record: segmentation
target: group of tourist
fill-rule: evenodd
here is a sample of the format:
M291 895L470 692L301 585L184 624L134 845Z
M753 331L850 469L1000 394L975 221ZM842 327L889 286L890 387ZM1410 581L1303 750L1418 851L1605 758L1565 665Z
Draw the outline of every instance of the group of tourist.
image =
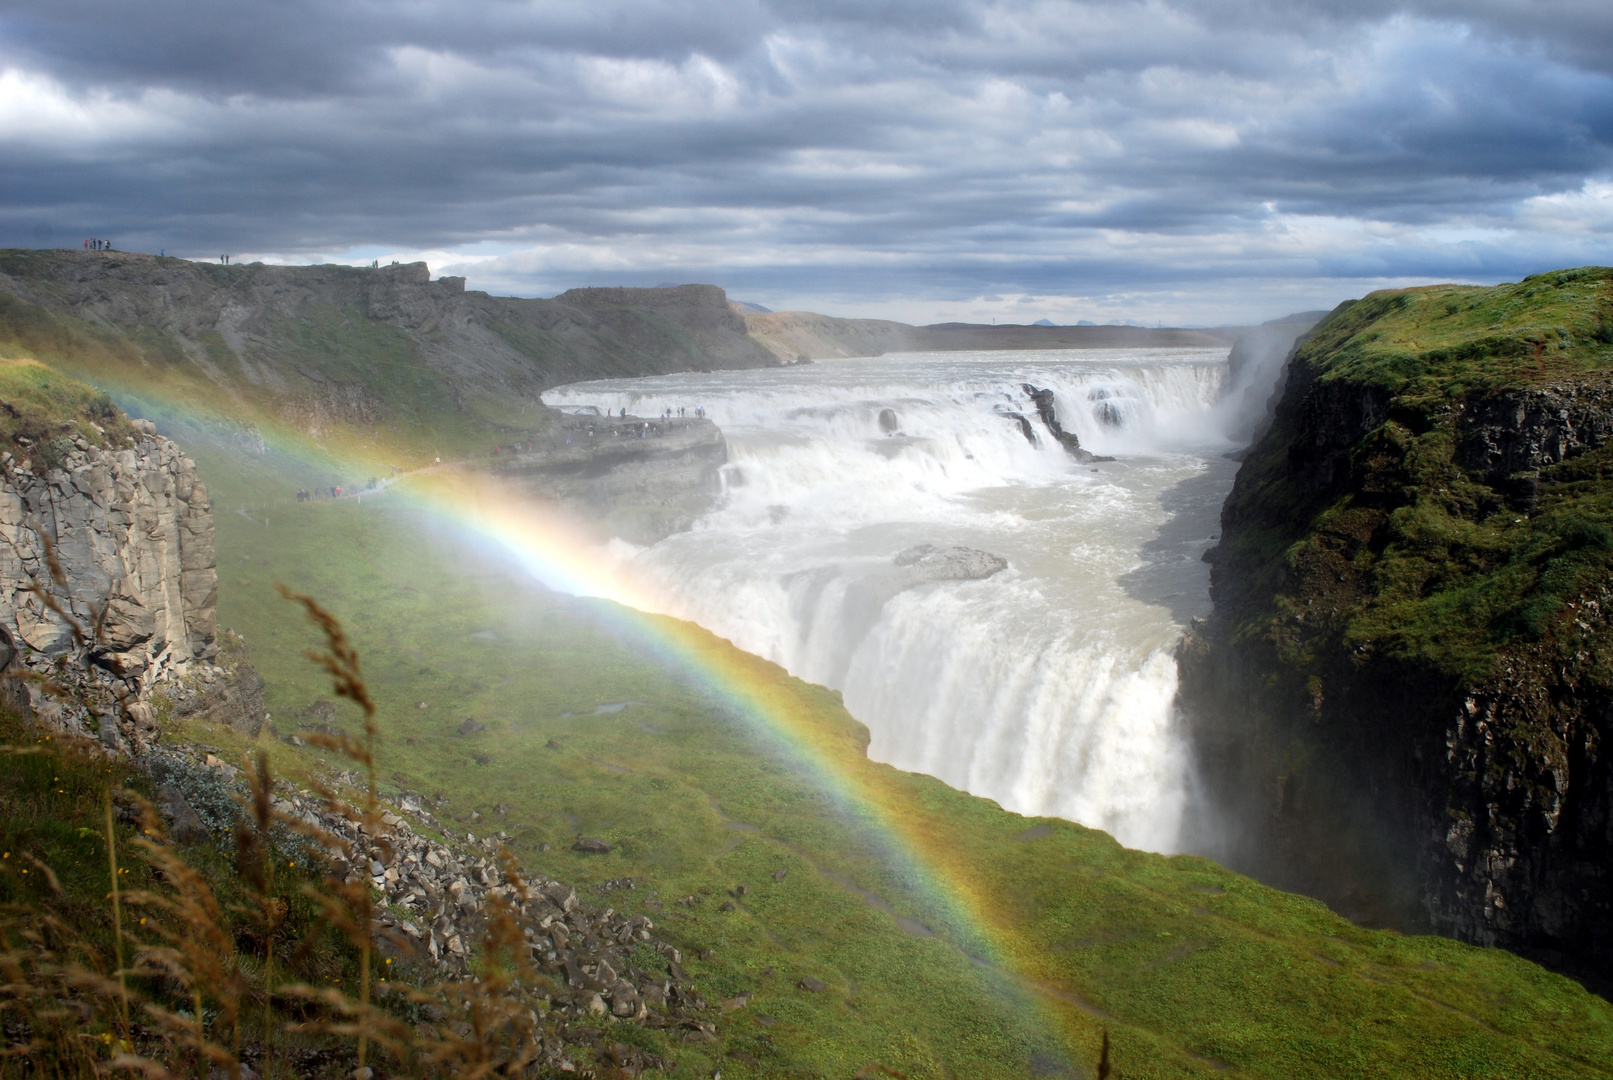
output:
M108 251L112 250L110 241L93 238L89 238L84 241L83 245L85 250Z
M297 502L306 502L326 498L334 499L355 494L353 489L345 489L339 485L317 487L311 491L307 489L299 489L296 493L295 498ZM379 484L378 478L370 477L362 491L368 491L375 490ZM393 471L395 475L399 471L394 467Z

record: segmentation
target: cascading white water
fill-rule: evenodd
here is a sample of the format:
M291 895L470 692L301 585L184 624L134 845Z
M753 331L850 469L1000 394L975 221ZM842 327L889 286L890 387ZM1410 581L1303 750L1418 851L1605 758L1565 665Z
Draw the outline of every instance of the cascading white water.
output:
M1188 801L1190 762L1172 710L1177 676L1172 651L1189 617L1209 611L1203 551L1212 543L1234 470L1218 401L1226 371L1224 348L1007 353L901 354L771 370L708 373L578 384L549 391L544 400L565 410L626 410L644 416L700 407L723 428L730 449L719 506L687 532L625 555L671 614L693 620L807 679L841 689L849 710L871 728L874 758L934 776L1022 813L1059 816L1107 830L1128 846L1175 851ZM984 580L942 580L913 585L894 568L893 556L918 544L961 545L1002 556L1009 568ZM1117 460L1079 465L1053 440L1021 385L1055 390L1058 419L1088 450ZM1027 418L1040 445L1031 445L1014 413Z

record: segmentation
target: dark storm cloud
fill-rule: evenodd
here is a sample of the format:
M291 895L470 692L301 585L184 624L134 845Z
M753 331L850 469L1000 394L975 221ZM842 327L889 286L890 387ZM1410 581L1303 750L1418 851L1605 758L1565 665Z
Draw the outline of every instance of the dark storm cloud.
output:
M1296 280L1356 293L1349 280L1509 276L1552 265L1613 258L1613 24L1600 3L1181 0L1177 2L934 2L930 0L528 3L224 3L162 0L135 5L61 0L0 6L0 242L29 244L95 233L129 246L201 254L256 251L293 259L360 251L424 253L502 291L546 292L580 282L714 280L780 297L1134 296L1149 294L1197 311L1252 283L1286 297Z

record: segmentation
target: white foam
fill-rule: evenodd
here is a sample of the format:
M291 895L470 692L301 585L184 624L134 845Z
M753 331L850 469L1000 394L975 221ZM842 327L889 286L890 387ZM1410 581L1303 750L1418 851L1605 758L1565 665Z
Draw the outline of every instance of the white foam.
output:
M608 408L646 416L699 406L723 428L730 448L721 505L687 532L636 553L617 548L671 613L699 623L801 676L842 690L849 710L870 727L874 758L928 774L1027 814L1056 815L1108 830L1128 846L1174 851L1188 799L1189 757L1172 709L1177 675L1171 651L1189 615L1207 612L1207 572L1198 557L1211 541L1233 468L1225 459L1227 422L1217 407L1226 373L1225 349L1029 353L908 354L765 371L695 374L572 385L544 396L562 409ZM985 581L935 582L901 591L891 564L896 552L917 543L962 544L1005 556L1011 568ZM1054 390L1061 423L1095 453L1118 456L1114 464L1078 465L1049 437L1021 383ZM1014 412L1030 418L1041 446L1026 442ZM882 431L880 413L895 412L899 434Z

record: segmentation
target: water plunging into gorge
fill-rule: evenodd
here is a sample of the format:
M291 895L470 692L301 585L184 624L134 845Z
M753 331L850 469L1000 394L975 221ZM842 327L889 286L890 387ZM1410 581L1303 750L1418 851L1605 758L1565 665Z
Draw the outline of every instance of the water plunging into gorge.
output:
M1022 813L1059 816L1109 831L1128 846L1177 851L1191 800L1191 761L1172 708L1177 679L1172 651L1191 617L1209 613L1208 568L1200 558L1218 533L1218 514L1235 472L1225 349L1134 349L1055 352L900 354L786 368L591 382L551 390L544 400L567 411L620 410L644 417L701 406L726 435L729 455L719 506L688 531L641 550L616 542L667 613L693 620L803 678L840 689L850 712L871 729L873 758L936 777ZM975 548L1005 558L1008 568L985 579L916 582L893 561L900 552L922 544ZM1059 421L1090 451L1114 461L1077 463L1053 440L1022 385L1054 390Z

